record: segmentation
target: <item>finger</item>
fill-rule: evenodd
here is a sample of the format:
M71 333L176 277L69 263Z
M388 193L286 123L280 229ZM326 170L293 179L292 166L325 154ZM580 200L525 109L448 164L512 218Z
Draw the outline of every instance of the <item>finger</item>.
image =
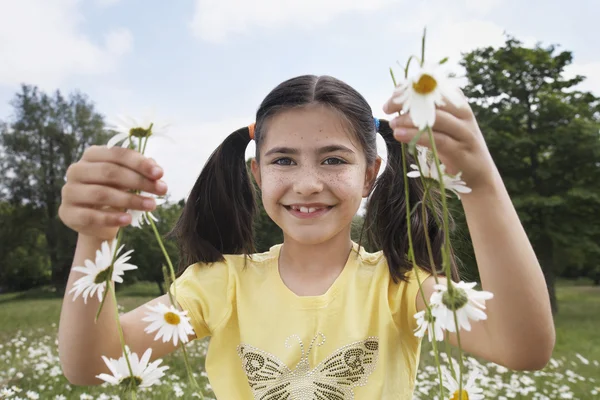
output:
M151 211L156 207L156 203L154 199L131 193L105 186L86 184L68 184L63 186L62 193L63 199L68 199L68 203L78 206L108 206L117 209L131 209L147 211Z
M109 149L105 146L90 146L84 153L82 160L90 162L107 162L121 165L147 177L155 180L163 177L163 171L153 159L144 156L138 152L127 148L113 147Z
M392 97L389 98L383 106L383 110L385 114L401 113L403 108L403 104L398 100L401 98L403 90L401 89L396 89L393 93Z
M437 108L446 112L450 114L459 119L469 119L473 117L473 113L467 99L459 88L451 89L449 93L450 97L443 96L443 104L439 104Z
M59 216L65 224L75 230L80 231L90 226L105 227L112 227L125 226L131 224L131 215L126 213L112 210L99 210L83 207L61 205L59 208Z
M446 133L437 131L432 131L436 147L437 150L448 154L458 147L458 142ZM394 136L397 141L404 143L408 143L420 132L415 128L398 128L394 130ZM431 149L432 145L427 132L423 132L416 143L421 146L425 146Z
M108 162L91 162L81 161L69 167L67 171L67 181L77 183L98 184L107 186L111 186L118 189L133 190L139 190L160 195L166 194L167 190L167 185L162 181L155 181L135 171L121 165Z
M444 132L456 140L463 140L465 136L468 132L463 125L463 121L451 114L443 110L438 109L436 112L435 122L432 129L439 132ZM411 129L416 128L411 119L410 115L400 115L389 122L391 128L398 128Z

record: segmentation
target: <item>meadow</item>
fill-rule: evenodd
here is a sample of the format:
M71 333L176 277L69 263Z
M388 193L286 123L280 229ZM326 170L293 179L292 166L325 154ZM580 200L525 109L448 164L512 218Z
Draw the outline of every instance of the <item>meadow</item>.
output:
M512 371L498 365L467 357L466 362L468 369L477 368L484 373L480 382L485 391L486 399L600 399L600 287L593 287L589 281L561 281L557 289L560 311L555 320L557 332L557 342L551 362L543 370L528 372ZM104 400L124 398L117 388L105 385L90 387L71 386L62 375L58 359L56 337L61 301L56 294L46 289L38 289L32 291L0 295L0 399L45 399L60 400L73 399ZM189 388L182 355L178 352L163 359L170 368L160 385L139 394L138 399L196 398ZM429 343L424 341L416 391L414 399L437 399L436 372ZM129 310L156 296L155 284L139 283L119 290L119 302L124 310ZM188 347L193 365L203 365L208 342L204 339L192 343ZM196 377L208 399L214 398L205 373L199 368Z

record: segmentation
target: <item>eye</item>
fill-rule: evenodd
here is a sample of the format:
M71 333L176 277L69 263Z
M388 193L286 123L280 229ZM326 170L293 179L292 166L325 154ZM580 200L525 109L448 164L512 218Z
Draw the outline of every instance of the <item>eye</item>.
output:
M273 161L273 164L278 165L284 166L291 165L292 160L289 158L280 158L278 159ZM284 163L280 162L283 161L284 161Z
M347 163L343 160L338 158L332 157L328 158L323 162L326 163L328 165L338 165L345 164ZM333 162L327 162L331 160L335 162L331 163Z

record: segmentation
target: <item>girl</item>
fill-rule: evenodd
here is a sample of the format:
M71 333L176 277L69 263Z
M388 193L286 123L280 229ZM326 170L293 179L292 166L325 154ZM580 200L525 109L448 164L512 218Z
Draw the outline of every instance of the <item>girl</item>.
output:
M327 76L301 76L281 83L265 98L257 112L255 127L236 130L216 149L200 174L174 231L181 244L183 272L175 283L178 303L190 315L196 338L211 337L205 368L218 399L411 399L419 360L420 339L414 336L416 312L424 308L414 272L406 257L407 248L401 142L408 143L417 131L406 114L377 124L365 99L347 84ZM488 319L473 324L471 332L461 331L463 350L513 369L540 369L548 362L554 345L554 332L547 291L540 267L468 105L458 109L450 104L438 110L433 133L442 159L450 172L460 170L473 191L462 198L484 289L496 295L487 308ZM68 171L60 212L63 222L80 233L73 265L92 257L102 240L114 239L118 227L130 223L130 216L118 209L153 210L154 200L126 192L131 188L161 195L167 191L156 162L126 148L91 147ZM121 353L112 304L106 304L97 324L93 322L98 303L73 302L69 294L63 303L59 332L59 350L64 373L73 384L99 384L94 377L106 369L100 355L117 358ZM433 293L432 268L441 265L442 232L431 215L423 222L418 211L412 221L415 253L426 299ZM250 169L261 190L265 211L284 232L284 243L256 255L252 240L252 220L257 206L243 156L249 141L256 141L256 154ZM144 332L144 306L120 317L126 342L138 355L150 346L156 358L175 350L172 344L159 342ZM364 232L381 251L370 253L350 239L351 222L362 201L369 195ZM377 131L384 137L388 152L387 166L378 178L381 161L376 152ZM423 189L419 179L410 179L410 205L422 199ZM430 265L423 235L432 238L435 265ZM386 113L398 112L400 107L389 102L383 107ZM81 274L72 270L66 293ZM147 304L169 303L164 295ZM429 146L424 134L419 144Z

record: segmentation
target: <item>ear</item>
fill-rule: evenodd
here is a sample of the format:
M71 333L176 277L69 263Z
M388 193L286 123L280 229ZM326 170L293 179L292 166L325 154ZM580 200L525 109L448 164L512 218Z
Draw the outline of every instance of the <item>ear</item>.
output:
M363 198L367 198L370 193L377 177L381 164L382 160L380 156L379 155L371 166L367 168L365 175L365 183L363 189Z
M258 163L255 158L251 158L251 171L254 178L259 188L262 189L261 187L261 183L260 168Z

